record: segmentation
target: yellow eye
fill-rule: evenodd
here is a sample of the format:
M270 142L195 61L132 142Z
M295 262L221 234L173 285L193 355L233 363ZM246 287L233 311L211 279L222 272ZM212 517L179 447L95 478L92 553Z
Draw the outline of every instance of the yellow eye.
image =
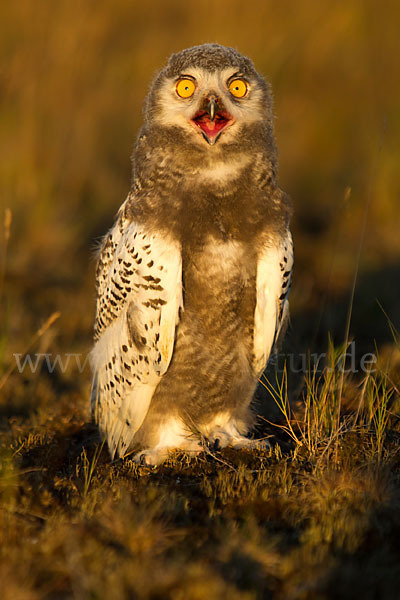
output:
M242 79L233 79L229 84L229 90L232 95L236 97L240 98L244 97L247 93L248 89L248 85L246 81Z
M196 88L195 83L190 79L181 79L177 82L176 87L176 91L178 95L182 98L188 98L192 96Z

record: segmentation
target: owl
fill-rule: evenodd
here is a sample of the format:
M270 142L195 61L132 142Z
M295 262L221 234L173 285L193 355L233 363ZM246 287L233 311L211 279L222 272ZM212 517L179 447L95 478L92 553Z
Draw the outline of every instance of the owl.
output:
M234 49L215 44L203 44L174 54L152 83L144 105L144 123L134 147L132 185L112 227L103 240L97 267L97 306L95 324L95 343L90 357L94 375L91 398L92 413L113 458L129 455L139 464L158 465L175 449L195 454L209 447L251 448L258 442L247 437L255 420L252 398L258 381L288 317L288 301L293 261L292 237L289 230L290 200L277 186L277 153L274 136L271 92L268 83L257 73L251 60Z

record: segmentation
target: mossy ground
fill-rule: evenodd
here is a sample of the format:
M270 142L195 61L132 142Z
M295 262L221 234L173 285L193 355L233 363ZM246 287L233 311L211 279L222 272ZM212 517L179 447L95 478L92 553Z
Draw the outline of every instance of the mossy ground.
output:
M184 455L172 456L165 465L154 469L138 467L128 459L111 463L106 448L101 445L95 428L86 421L86 406L68 402L68 394L39 424L35 418L11 420L11 431L2 433L0 484L1 579L3 598L219 598L395 598L400 580L400 432L395 428L387 431L381 456L373 452L374 433L365 429L353 430L342 436L335 452L311 454L303 448L285 448L271 438L271 450L254 452L226 450L213 456L205 453L193 460Z

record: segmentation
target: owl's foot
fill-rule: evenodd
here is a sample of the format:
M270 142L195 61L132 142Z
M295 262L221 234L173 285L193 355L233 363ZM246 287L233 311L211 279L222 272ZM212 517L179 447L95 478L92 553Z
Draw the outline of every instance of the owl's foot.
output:
M223 431L216 431L211 435L209 436L208 440L210 448L217 451L228 446L235 449L264 450L269 450L270 445L267 439L250 439L239 434L237 435L232 435Z
M145 449L135 454L132 459L136 463L143 466L157 466L164 462L172 451L181 451L186 453L190 456L195 456L205 449L199 444L194 442L184 447L176 447L164 446Z
M160 464L166 460L168 456L168 448L155 448L143 450L137 453L133 456L132 460L139 465L144 466L156 466Z

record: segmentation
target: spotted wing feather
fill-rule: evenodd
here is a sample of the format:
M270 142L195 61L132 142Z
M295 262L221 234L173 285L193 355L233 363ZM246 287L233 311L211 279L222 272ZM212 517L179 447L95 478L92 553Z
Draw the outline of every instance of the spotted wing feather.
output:
M125 454L135 433L141 425L147 413L154 392L162 376L168 368L173 352L176 326L182 301L181 255L179 245L174 241L160 235L147 232L140 226L126 219L121 211L116 223L104 241L98 263L97 276L97 306L95 328L95 345L91 354L91 359L94 376L92 391L92 412L103 436L107 439L111 454L121 456Z

